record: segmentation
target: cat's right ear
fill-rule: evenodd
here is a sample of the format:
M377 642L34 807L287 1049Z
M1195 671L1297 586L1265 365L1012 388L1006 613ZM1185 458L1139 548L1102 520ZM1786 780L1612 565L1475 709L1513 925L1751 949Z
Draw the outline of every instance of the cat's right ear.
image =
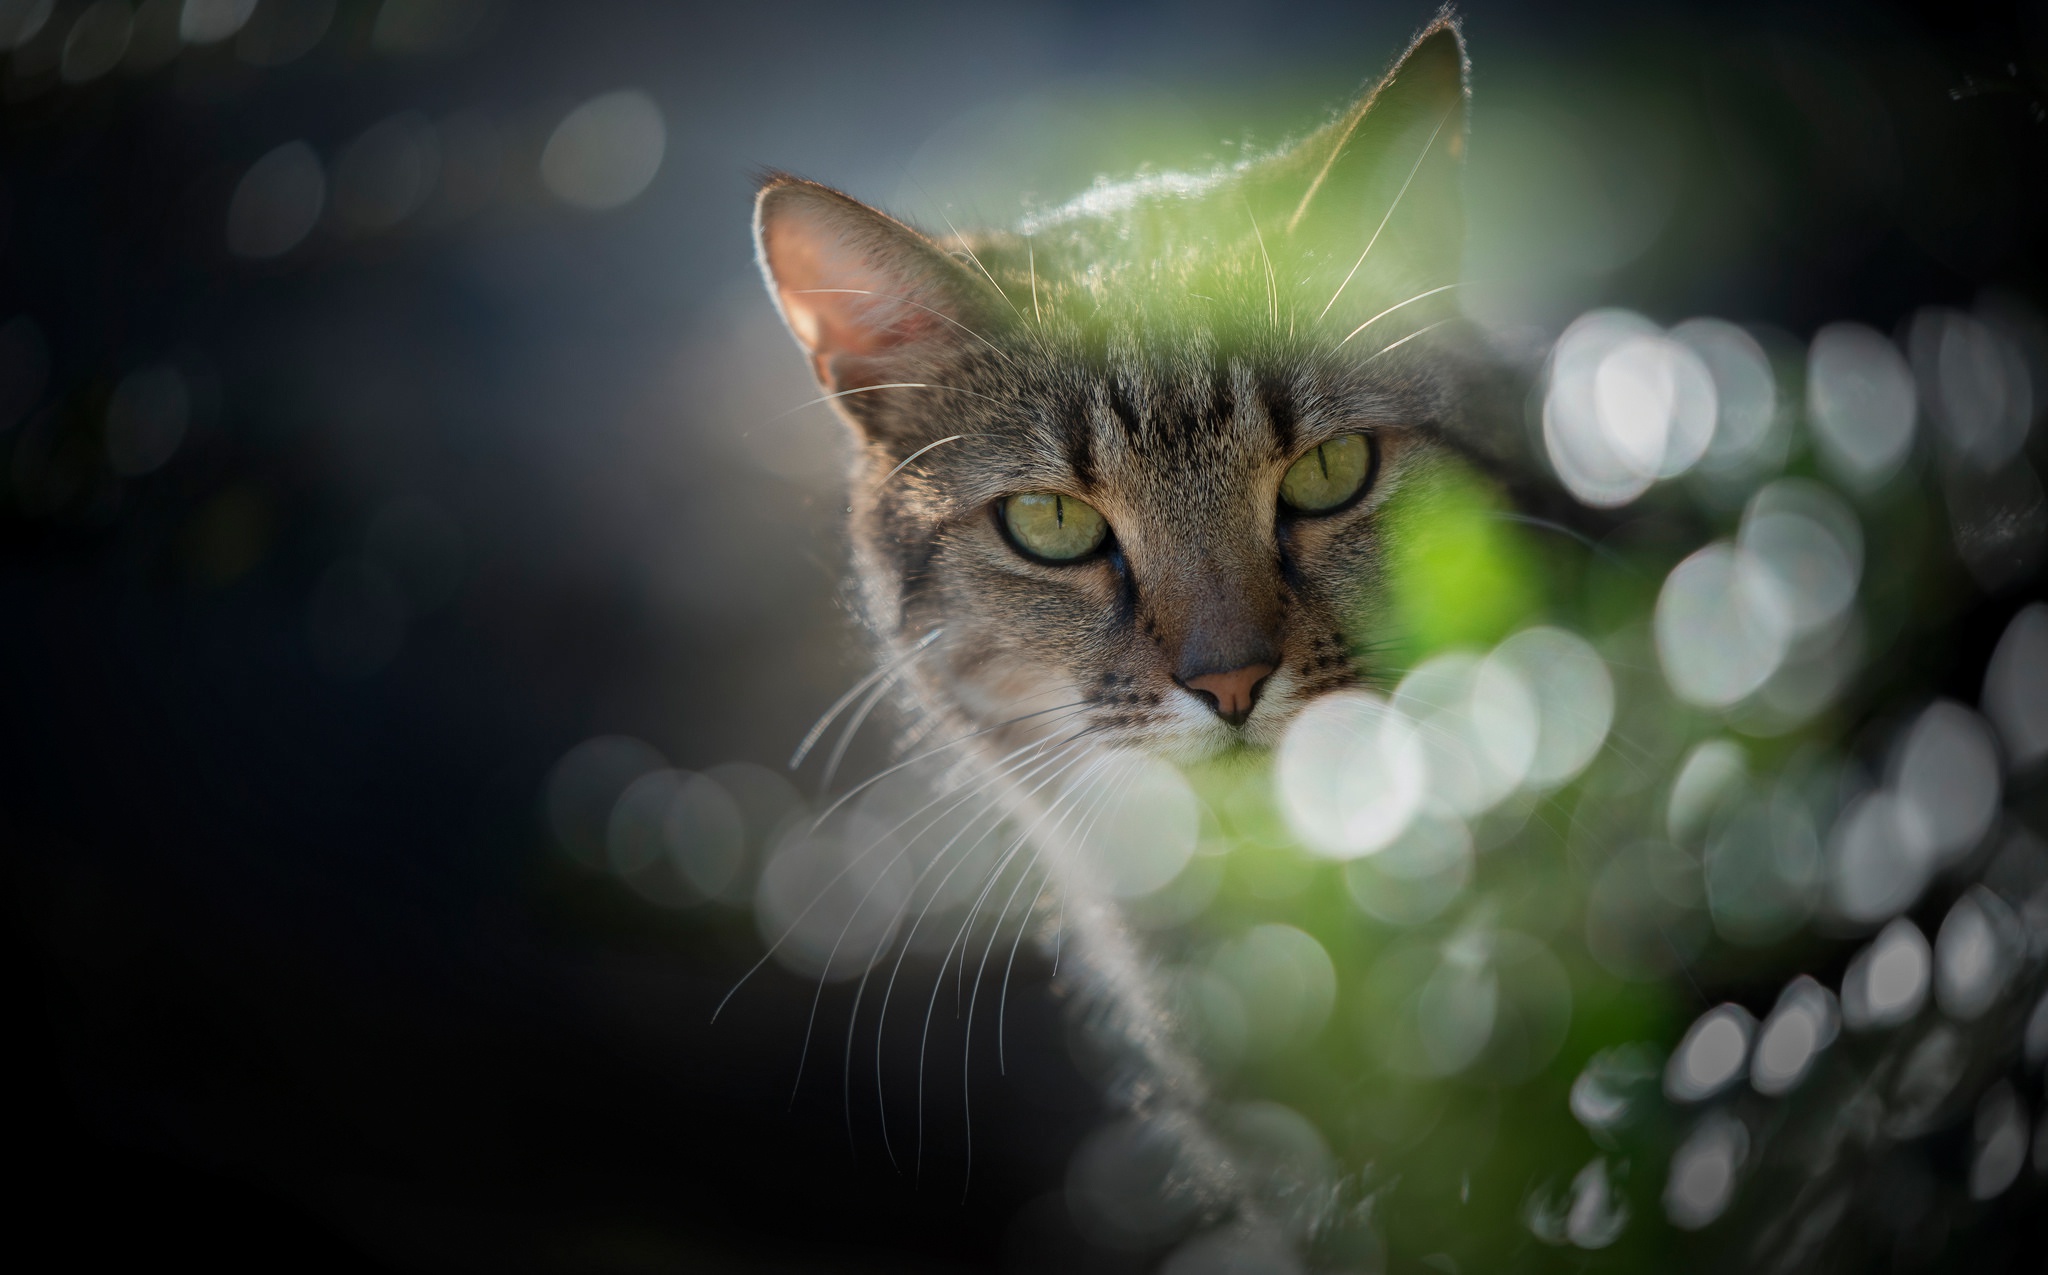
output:
M961 264L915 230L829 187L779 174L766 180L756 201L755 240L763 275L788 328L810 358L816 378L828 393L842 394L914 381L965 345L983 344L996 315L980 296L977 281Z
M1462 169L1467 117L1467 71L1464 44L1455 19L1444 14L1427 26L1388 73L1327 126L1248 171L1247 195L1259 222L1278 228L1273 251L1283 256L1283 277L1304 288L1307 303L1344 330L1396 300L1458 281L1464 238Z

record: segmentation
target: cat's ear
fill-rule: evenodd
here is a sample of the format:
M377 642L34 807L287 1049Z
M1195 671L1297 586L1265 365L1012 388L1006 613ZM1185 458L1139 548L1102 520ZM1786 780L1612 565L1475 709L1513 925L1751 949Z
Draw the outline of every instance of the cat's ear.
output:
M1306 300L1326 310L1347 293L1355 305L1385 305L1391 290L1429 288L1457 280L1463 244L1462 169L1467 123L1467 61L1457 24L1444 16L1422 32L1389 73L1332 123L1249 173L1262 222L1277 226L1299 272L1297 282L1331 295L1328 304L1317 295Z
M763 276L790 331L809 356L818 382L835 394L909 381L963 344L979 344L995 317L972 276L959 262L911 228L831 188L779 174L765 181L756 202L755 239Z

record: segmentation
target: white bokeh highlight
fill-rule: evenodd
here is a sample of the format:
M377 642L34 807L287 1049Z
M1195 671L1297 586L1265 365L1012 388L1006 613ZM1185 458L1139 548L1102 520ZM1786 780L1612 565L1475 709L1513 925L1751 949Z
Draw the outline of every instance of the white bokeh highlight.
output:
M2026 948L2022 925L2002 899L1982 886L1974 886L1955 901L1938 930L1934 946L1934 988L1938 1007L1950 1018L1969 1022L1983 1015L2003 994Z
M1349 691L1322 696L1306 707L1289 727L1276 756L1276 781L1282 808L1290 827L1309 849L1333 858L1351 858L1380 850L1402 834L1421 806L1429 783L1428 763L1412 723L1384 700L1366 691Z
M1051 825L1047 835L1067 838L1082 869L1098 887L1114 898L1129 899L1151 894L1172 882L1193 856L1200 829L1200 804L1179 769L1160 758L1126 753L1085 781L1064 802L1069 808L1089 814Z
M545 186L560 199L575 207L595 211L619 207L641 194L658 175L666 149L666 125L660 108L650 96L639 89L624 89L592 98L571 111L552 132L541 156L540 169Z
M1896 1026L1914 1017L1926 1002L1930 985L1931 950L1923 933L1910 921L1900 917L1889 924L1852 960L1844 976L1840 999L1844 1024L1852 1030L1874 1030Z
M1808 415L1819 454L1833 477L1865 492L1882 485L1900 468L1912 444L1917 405L1913 374L1897 348L1881 334L1862 324L1838 322L1819 329L1810 346L1808 364Z
M1609 509L1630 503L1657 481L1681 475L1700 460L1713 440L1717 410L1715 379L1693 347L1669 337L1648 320L1627 311L1601 309L1580 317L1561 335L1553 349L1543 409L1543 438L1550 463L1568 490L1585 505Z
M1989 472L2009 462L2025 442L2035 413L2034 389L2023 352L2005 331L1973 315L1946 307L1928 307L1915 314L1906 338L1911 364L1925 406L1946 452L1982 472Z
M1653 621L1657 652L1670 687L1681 700L1701 707L1718 709L1732 707L1759 689L1783 661L1791 646L1792 625L1780 582L1756 555L1728 542L1716 542L1690 555L1672 570L1660 590Z
M1819 1056L1836 1038L1840 1025L1840 1008L1834 995L1810 976L1801 975L1788 984L1759 1032L1751 1062L1750 1077L1754 1089L1768 1097L1788 1093L1806 1077Z
M1741 328L1718 318L1695 318L1672 327L1670 336L1690 349L1708 369L1715 386L1717 409L1712 439L1699 465L1703 472L1718 476L1738 477L1773 471L1784 462L1788 441L1779 419L1779 399L1776 381L1768 356L1755 338Z
M1722 1004L1700 1016L1689 1029L1667 1063L1663 1086L1668 1097L1677 1102L1699 1102L1716 1095L1740 1080L1744 1074L1756 1022L1746 1009L1734 1004Z
M1604 661L1587 641L1572 632L1551 626L1537 626L1513 634L1497 647L1491 659L1517 673L1521 687L1533 696L1537 713L1537 736L1525 777L1527 786L1540 790L1556 788L1576 777L1598 753L1612 725L1615 703L1613 680Z
M1748 1155L1750 1143L1747 1129L1735 1116L1716 1111L1705 1116L1673 1155L1663 1199L1668 1218L1682 1230L1698 1230L1722 1215L1733 1198L1740 1171Z
M1988 1200L2003 1194L2014 1183L2026 1162L2029 1140L2028 1114L2024 1103L2010 1083L2002 1082L1988 1090L1979 1102L1974 1121L1975 1146L1969 1174L1969 1193L1976 1200Z
M2034 602L2021 609L2009 623L1988 665L1982 695L1983 710L1997 727L2011 769L2029 769L2048 757L2048 604Z
M1426 757L1429 796L1435 804L1468 820L1485 812L1518 788L1528 776L1535 759L1541 725L1537 700L1517 670L1509 662L1461 653L1446 653L1422 662L1403 679L1393 698L1393 708L1415 723L1415 735Z

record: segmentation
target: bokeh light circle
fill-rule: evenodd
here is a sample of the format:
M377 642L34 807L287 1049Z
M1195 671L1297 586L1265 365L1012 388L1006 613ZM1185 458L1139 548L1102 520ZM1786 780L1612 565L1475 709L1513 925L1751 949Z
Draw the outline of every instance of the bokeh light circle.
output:
M1279 748L1275 765L1277 791L1286 821L1309 849L1334 858L1350 858L1382 849L1400 835L1421 807L1429 781L1427 760L1412 723L1380 697L1364 691L1345 691L1323 696L1306 707L1289 726Z

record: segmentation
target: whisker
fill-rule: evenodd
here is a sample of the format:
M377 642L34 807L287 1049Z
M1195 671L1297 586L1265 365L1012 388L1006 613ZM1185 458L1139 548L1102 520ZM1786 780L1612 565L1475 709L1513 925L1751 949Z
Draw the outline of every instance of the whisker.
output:
M1326 316L1361 267L1404 197L1442 129L1456 109L1455 105L1446 110L1424 147L1361 255L1318 316L1318 321ZM1295 215L1296 222L1306 208L1306 199Z
M969 389L933 383L907 383L887 383L854 387L814 398L769 418L769 422L779 421L807 408L858 394L897 389L929 389L963 394L1001 405L1004 401Z
M897 301L924 311L952 325L982 343L1006 363L1014 365L1008 355L985 336L939 310L903 296L864 289L831 288L794 290L796 294L836 294L873 296Z
M881 1055L887 1012L896 982L916 934L931 906L952 876L968 859L964 855L942 876L902 942L885 986L881 1005L878 1011L876 1035L876 1071L878 1110L881 1121L884 1145L892 1164L896 1164L892 1145L888 1139L886 1113L886 1097L882 1087ZM1059 762L1071 746L1093 732L1095 728L1087 727L1059 743L1051 755L1031 764L1051 765ZM968 845L970 850L997 829L1001 821ZM1041 782L1048 782L1060 772L1056 769ZM942 978L944 964L943 960L939 971ZM964 827L957 837L965 833Z
M811 824L813 833L833 813L860 791L918 761L1019 721L1062 710L1086 707L1091 701L1077 701L1071 704L1024 715L966 735L892 766L865 781L841 797ZM825 893L859 863L861 858L872 852L872 847L847 863L821 890L818 897L807 905L755 963L744 972L715 1008L710 1020L714 1024L733 996L765 965L796 930L823 898Z
M1129 786L1135 779L1135 772L1128 769L1112 776L1109 781L1111 788L1114 788L1118 780L1122 780L1123 787L1115 792L1116 798L1120 800L1123 792L1128 791ZM1087 848L1085 843L1077 847L1077 852L1084 852Z
M957 434L936 441L918 449L896 465L881 481L877 486L885 484L897 474L914 461L928 452L944 444L970 437L964 434Z
M921 1173L922 1143L924 1123L924 1106L923 1101L925 1066L932 1015L943 978L943 971L960 945L963 930L956 933L942 957L923 1021L920 1043L917 1102L917 1171ZM1038 818L1012 841L1001 854L990 875L991 881L1005 869L1048 812L1041 812ZM1027 800L1056 779L1069 768L1085 759L1087 754L1083 752L1065 759L1057 768L1033 785L1024 795ZM885 993L885 1006L893 990L896 975L893 971L889 986ZM990 887L985 885L983 898Z
M791 1107L800 1088L825 984L825 977L852 927L888 870L901 860L929 827L971 798L975 793L970 792L951 807L934 817L933 821L905 842L883 867L883 872L877 875L850 912L824 962L825 970L821 972L813 999L798 1062L796 1079L792 1092ZM952 794L942 793L913 812L887 831L875 838L852 862L857 862L887 842L890 838ZM819 898L844 876L843 870L820 893ZM999 762L995 778L1002 775Z
M893 679L878 683L850 717L824 767L819 784L819 796L821 800L829 793L832 781L853 740L868 717L890 689Z
M999 1001L997 1039L999 1074L1007 1075L1004 1023L1006 1019L1007 991L1010 984L1016 958L1023 936L1029 930L1030 917L1035 913L1051 882L1049 871L1042 880L1038 891L1020 919L1018 929L1010 947L1004 970Z
M961 1197L964 1204L970 1188L973 1163L971 1084L972 1037L975 1008L988 960L1001 926L1023 885L1037 864L1039 855L1034 851L1012 888L977 966L974 991L968 1002L963 1037L962 1082L964 1155ZM966 955L964 947L959 965L964 968Z
M1041 857L1041 849L1035 848L1018 876L991 931L977 967L973 991L968 1000L963 1037L962 1080L964 1155L962 1197L963 1203L971 1185L973 1155L971 1101L971 1067L973 1022L980 989L995 942L1017 896ZM1079 808L1071 805L1049 835L1057 835L1060 825ZM969 918L969 926L980 907L979 899ZM960 968L965 967L965 951L963 947ZM999 877L992 876L988 884L992 887ZM1070 790L1061 797L1062 802L1075 790ZM963 930L963 936L971 931Z
M1278 326L1277 283L1276 274L1256 216L1247 199L1245 205L1263 261L1269 301L1269 328L1276 330Z
M880 679L892 676L919 655L944 632L943 628L935 628L922 637L902 655L867 674L828 708L804 737L788 762L788 769L796 770L832 723L854 700Z
M956 965L956 1018L961 1013L961 999L964 994L964 980L965 964L964 959ZM984 889L983 893L976 901L974 908L969 912L967 933L971 934L973 922L978 918L981 905L994 883L992 879ZM1007 916L1008 909L1007 904L1002 914L998 919L996 927L992 929L990 936L990 945L992 946L1003 918ZM1083 780L1076 781L1074 787L1067 790L1061 795L1063 800L1074 793L1086 779L1085 774ZM983 960L984 966L987 958L986 951ZM970 1007L970 1023L971 1021L971 1005ZM1093 768L1088 773L1093 774Z
M1406 306L1435 295L1465 285L1459 282L1456 282L1425 291L1387 308L1361 324L1336 344L1338 348L1379 320Z
M1027 257L1030 276L1035 322L1041 330L1043 326L1042 313L1040 312L1037 281L1035 271L1035 248L1032 237L1026 236Z
M1018 949L1029 922L1052 879L1049 871L1021 920L1006 960L999 1003L997 1035L999 1074L1006 1074L1006 1057L1004 1031L1008 988ZM1106 807L1105 801L1099 797L1091 802L1087 823L1077 840L1084 845Z
M1007 918L1010 902L1014 902L1014 889L1012 897L1006 904L989 936L989 949L985 950L982 960L984 967L988 958L988 950L992 950L993 945L1000 930L1002 922ZM1078 794L1093 775L1094 768L1089 773L1075 783L1062 797L1070 798ZM1099 802L1092 799L1087 804L1087 810L1093 811L1099 808ZM957 968L960 979L964 981L964 962ZM960 1009L958 1000L959 988L956 987L956 1015ZM1092 830L1093 820L1091 816L1088 826ZM1085 830L1080 842L1085 845ZM971 1024L971 998L969 1008L969 1019ZM1061 823L1065 823L1065 816L1061 816ZM979 981L979 972L977 977Z
M942 207L938 209L941 219L945 221L953 237L953 241L990 283L1021 322L1021 313L972 248L966 239L952 222Z
M1561 523L1518 512L1495 512L1491 516L1499 520L1511 522L1551 531L1574 541L1611 563L1633 571L1632 565L1621 554L1586 534Z
M904 901L900 904L888 930L877 941L861 974L850 1013L843 1062L842 1086L845 1097L849 1139L852 1135L851 1112L851 1058L861 1002L884 949L892 940L895 926L899 925L923 881L949 856L955 844L989 813L1000 809L1000 798L992 798L964 824L917 874ZM993 788L1006 777L1003 768L988 774L970 788L961 801L941 814L940 818ZM997 823L977 836L966 848L969 854L1000 822L1000 815ZM1028 765L1028 761L1008 768L1011 772ZM883 1141L887 1148L886 1127ZM879 1043L878 1039L878 1076L879 1072Z
M1051 966L1049 977L1057 979L1063 943L1065 899L1063 893L1059 897L1059 907L1056 919Z
M817 817L813 824L814 829L860 792L911 765L993 732L1045 715L1092 706L1093 700L1084 699L1014 717L960 736L903 760L870 777L840 796ZM1013 704L1053 692L1048 691L1018 698Z
M943 978L943 969L955 950L959 949L964 963L966 953L961 947L968 926L998 879L1019 850L1030 841L1040 825L1070 797L1075 790L1069 789L1062 792L1007 849L988 879L969 914L942 958L939 974L928 1002L920 1042L917 1118L917 1150L915 1174L921 1177L924 1119L924 1078L930 1026ZM1034 787L1028 796L1042 789L1067 768L1086 757L1084 753L1062 765L1061 769ZM1098 759L1085 776L1108 759Z
M1450 319L1444 319L1426 326L1386 346L1361 362L1369 362L1391 351L1408 342L1450 322Z

